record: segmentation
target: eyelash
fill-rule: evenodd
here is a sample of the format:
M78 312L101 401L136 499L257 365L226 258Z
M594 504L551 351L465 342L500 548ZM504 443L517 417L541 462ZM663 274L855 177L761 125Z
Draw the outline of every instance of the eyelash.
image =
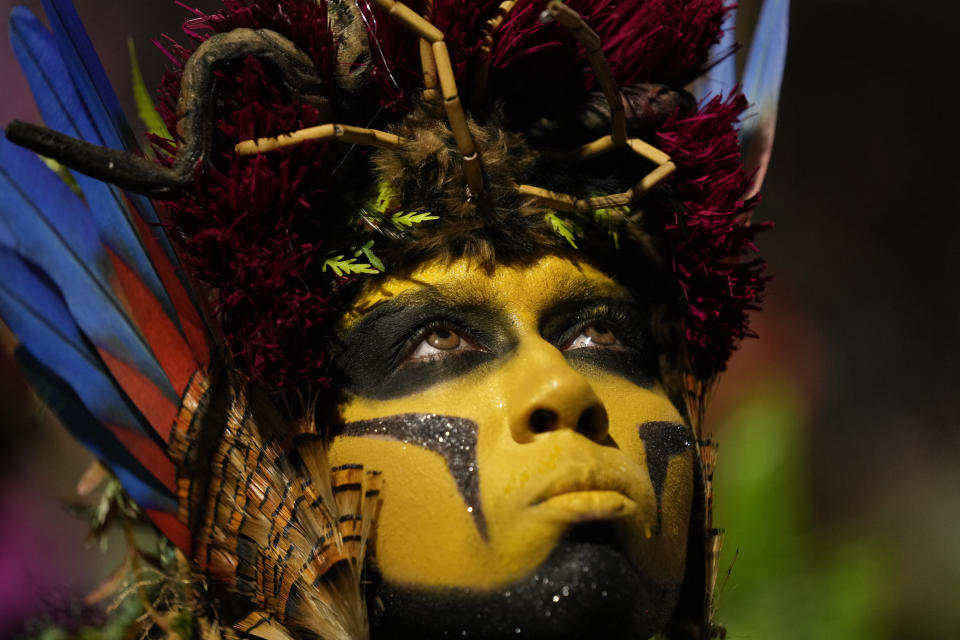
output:
M629 344L628 332L623 328L629 324L626 315L621 312L612 310L608 307L604 306L577 313L572 326L561 336L560 349L567 352L569 346L592 326L603 324L612 332L618 343L610 346L598 346L593 348L619 351L627 349Z
M574 318L572 326L561 337L559 343L561 351L567 351L569 346L591 326L603 323L614 335L618 343L609 346L579 347L570 351L584 348L603 349L613 351L620 351L628 349L627 331L622 328L627 325L626 315L621 312L615 311L605 306L579 312ZM408 339L399 344L394 360L397 367L418 362L428 362L449 357L437 353L435 359L430 357L411 359L412 355L422 346L432 332L445 329L455 334L471 348L451 350L449 354L468 351L487 351L472 334L456 322L447 320L434 320L422 326Z
M469 351L486 351L471 334L455 322L444 320L436 320L428 323L417 330L410 338L403 342L394 360L398 368L415 362L429 362L431 358L419 358L411 361L411 356L418 350L432 332L439 330L446 330L455 334L472 348ZM464 349L459 351L468 351Z

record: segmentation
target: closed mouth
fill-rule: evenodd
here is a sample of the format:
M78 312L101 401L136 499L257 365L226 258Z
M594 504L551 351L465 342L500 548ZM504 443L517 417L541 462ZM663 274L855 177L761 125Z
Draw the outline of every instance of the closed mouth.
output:
M625 479L614 474L590 470L585 473L567 476L551 483L532 501L531 506L536 506L550 500L571 494L593 494L606 493L611 494L616 493L627 499L632 500Z

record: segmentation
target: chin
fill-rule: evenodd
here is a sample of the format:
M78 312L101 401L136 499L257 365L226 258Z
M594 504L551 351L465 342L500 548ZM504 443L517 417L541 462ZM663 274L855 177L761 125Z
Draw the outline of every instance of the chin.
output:
M609 526L601 523L576 526L568 532L545 561L524 578L492 591L463 588L435 588L396 584L376 578L368 592L371 616L371 639L376 640L430 640L436 638L481 638L485 640L512 638L634 640L648 638L663 629L675 606L679 588L665 589L649 581L633 567Z

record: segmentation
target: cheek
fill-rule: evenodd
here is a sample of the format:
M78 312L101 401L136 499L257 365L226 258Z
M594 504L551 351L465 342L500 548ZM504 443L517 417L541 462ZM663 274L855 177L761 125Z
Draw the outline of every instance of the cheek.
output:
M370 437L339 437L334 440L329 453L331 466L360 462L367 468L381 470L384 481L382 492L383 502L376 530L374 544L376 561L383 576L392 582L434 585L461 585L465 577L482 574L486 551L473 515L466 506L461 490L450 471L447 460L439 453L401 442Z
M604 374L591 379L591 383L607 409L610 425L610 435L625 454L645 467L650 477L656 497L658 510L657 525L650 540L636 539L632 553L634 564L660 585L677 585L683 580L694 486L694 454L692 436L678 411L659 388L645 389L615 376Z
M493 587L508 580L518 572L490 535L498 526L484 506L480 479L497 470L490 460L482 473L478 459L479 441L488 439L490 429L480 425L501 424L497 387L481 371L433 388L427 393L388 400L355 398L341 407L341 416L346 424L344 434L334 439L329 456L332 465L361 462L366 468L380 470L384 481L383 500L374 547L377 566L386 581L435 586Z
M653 537L635 548L633 562L638 569L656 583L666 586L680 585L684 576L693 492L693 450L671 457L660 497L660 515L657 530Z

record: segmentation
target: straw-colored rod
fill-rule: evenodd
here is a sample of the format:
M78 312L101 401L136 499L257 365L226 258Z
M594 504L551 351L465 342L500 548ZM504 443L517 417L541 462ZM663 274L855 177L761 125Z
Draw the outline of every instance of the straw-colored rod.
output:
M492 46L493 41L493 37L515 6L518 0L505 0L498 6L497 14L486 23L484 30L485 47Z
M433 55L431 43L422 38L419 41L421 62L423 73L424 90L423 95L426 100L434 100L438 94L438 81L436 63Z
M631 138L626 142L633 151L659 165L662 165L671 161L670 156L661 150L638 138Z
M242 141L235 145L235 152L239 155L247 155L268 152L314 140L322 141L333 140L349 144L356 144L381 148L395 149L400 147L408 141L397 135L377 130L332 123L303 129L276 137Z
M443 40L443 33L409 7L401 2L393 0L373 0L378 6L396 20L419 36L432 44Z
M473 155L467 156L463 156L464 167L464 171L468 186L472 195L480 193L484 187L484 180L482 166L478 154L474 153Z
M423 38L419 39L421 61L423 72L424 85L425 89L436 89L438 86L438 80L436 62L433 55L432 44Z
M581 160L605 154L617 148L611 135L607 135L584 145L570 152L574 159Z
M476 146L467 123L467 118L459 97L452 65L447 47L445 42L441 41L433 44L433 53L436 64L440 88L444 98L444 106L449 124L459 151L465 160L465 172L469 188L474 195L482 192L484 188L482 171L477 161L475 168L470 168L474 160L467 161L468 158L476 158Z
M475 144L468 128L466 116L460 101L451 62L445 42L438 42L433 45L434 58L437 64L438 76L448 120L459 150L465 156L472 156L476 151Z
M613 141L620 147L627 142L627 127L626 116L622 98L606 57L600 48L595 51L588 51L588 60L600 85L611 111L611 124Z
M582 19L577 12L559 0L552 0L546 8L546 13L574 35L579 42L589 51L595 50L601 46L600 38Z
M633 188L635 201L637 199L652 189L665 179L674 173L676 169L676 166L671 160L659 166L641 180L641 182Z
M583 199L577 201L578 212L585 213L607 208L614 208L630 204L633 200L633 193L632 190L615 194L611 194Z
M528 185L518 185L516 188L519 193L536 199L542 205L546 208L554 209L559 211L572 212L576 212L576 198L570 195L541 188Z
M497 14L486 22L481 40L480 53L480 59L476 71L473 75L472 87L474 96L484 96L487 91L490 69L492 62L492 49L494 44L496 32L507 18L518 0L504 0L498 7Z
M671 160L656 168L630 189L624 192L582 199L578 199L571 195L553 191L529 185L517 185L517 192L535 198L541 205L560 211L584 214L601 209L619 207L629 205L635 202L674 172L677 168Z
M599 83L611 110L612 140L619 146L627 143L627 134L626 117L622 99L616 82L602 48L602 42L597 34L582 18L577 12L558 0L552 0L547 7L546 12L570 32L585 49L588 61Z
M583 213L600 209L629 205L637 201L675 171L677 166L672 162L668 162L657 167L629 190L621 193L595 197L577 201L578 212Z
M423 74L424 90L423 95L424 99L431 101L437 98L438 93L437 89L438 83L436 65L433 55L431 42L421 37L419 43L419 49ZM426 0L424 3L424 12L422 17L429 22L432 14L434 5L433 0Z

